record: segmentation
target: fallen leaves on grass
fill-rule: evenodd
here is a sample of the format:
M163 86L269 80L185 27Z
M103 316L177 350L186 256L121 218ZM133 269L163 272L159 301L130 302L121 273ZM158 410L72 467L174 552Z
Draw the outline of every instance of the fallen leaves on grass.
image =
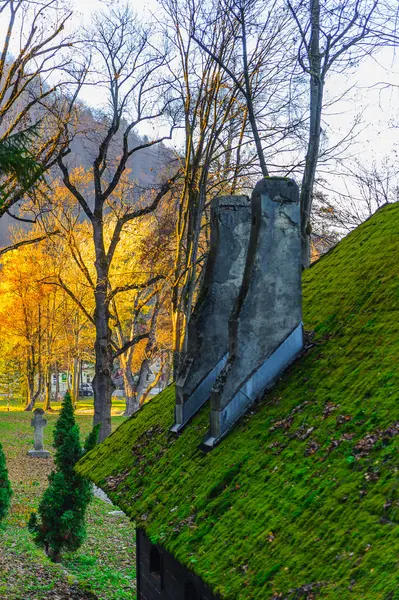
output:
M32 446L33 431L30 427L30 414L15 411L8 413L0 412L0 437L5 450L10 478L14 493L10 512L0 531L0 600L118 600L132 599L135 591L135 534L133 524L122 514L111 514L114 506L94 499L89 508L87 522L87 540L78 552L63 555L61 564L52 564L41 550L35 546L26 526L31 512L37 508L41 496L47 485L47 478L53 467L53 459L40 459L27 457L27 452ZM51 451L52 430L57 416L48 415L48 426L45 433L45 444ZM78 421L82 431L87 434L91 427L91 417L79 416Z
M82 589L77 585L69 583L68 579L62 572L56 573L55 570L32 562L32 557L28 555L20 554L16 551L8 550L6 554L0 557L0 571L1 575L0 584L0 600L37 600L46 599L50 596L52 600L94 600L98 597L89 592Z

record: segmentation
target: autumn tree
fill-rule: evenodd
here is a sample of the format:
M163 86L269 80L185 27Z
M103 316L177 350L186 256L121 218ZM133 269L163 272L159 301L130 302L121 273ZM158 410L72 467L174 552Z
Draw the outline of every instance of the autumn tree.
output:
M95 307L93 319L96 333L95 347L94 406L94 424L101 423L100 440L104 439L111 431L111 397L113 389L112 372L115 359L126 351L138 338L130 340L117 350L113 346L110 324L112 300L119 294L142 285L135 283L110 289L109 272L122 233L127 224L154 211L169 191L178 174L165 178L162 183L141 195L143 201L141 207L135 191L114 207L112 201L126 169L137 154L171 136L171 129L152 140L140 140L132 133L140 123L163 118L170 121L173 103L162 74L162 69L168 59L163 48L159 49L159 43L152 42L149 28L145 29L128 7L122 9L117 7L104 14L94 17L89 39L93 65L95 69L91 83L96 83L105 89L109 109L97 123L98 129L95 133L95 155L91 170L91 189L82 190L75 186L71 178L71 169L63 159L58 160L64 185L79 203L91 225L95 256L95 274L93 279ZM104 224L106 216L112 210L114 226L108 244L105 238ZM156 280L150 276L145 285Z
M79 385L82 360L91 362L95 359L92 347L94 343L94 329L90 318L93 307L93 301L87 286L87 281L80 269L73 259L79 246L86 244L87 254L90 241L90 234L87 223L79 223L69 210L65 195L56 203L53 195L52 207L54 211L61 210L64 220L60 215L54 220L59 232L56 237L49 237L46 242L47 268L43 273L42 283L52 289L52 294L60 298L53 318L55 338L57 345L48 366L55 371L59 365L67 366L72 378L72 385L70 391L73 402L75 406L79 397ZM81 306L90 312L90 316L82 311Z
M72 374L71 396L75 404L78 398L81 360L94 362L94 303L95 253L90 223L84 219L80 205L66 187L55 180L51 187L51 209L30 232L31 239L25 240L26 232L15 230L12 236L13 244L4 258L2 288L3 297L2 308L2 347L10 359L22 362L21 370L28 375L25 355L29 348L36 359L29 370L33 401L28 400L27 405L30 410L38 398L44 396L45 410L51 409L51 375L61 366ZM159 355L164 358L161 364L167 368L167 360L170 356L170 321L166 306L170 301L169 275L173 265L174 203L165 203L158 210L129 223L122 232L109 273L109 288L122 290L111 298L111 324L113 351L128 348L117 357L115 364L122 370L125 386L127 416L139 408L141 397L148 392L148 367ZM112 205L124 202L133 188L127 173L117 194L113 194ZM71 181L82 189L90 183L90 174L79 168L71 173ZM105 240L109 242L115 226L114 216L111 211L104 220ZM28 316L29 331L18 316L23 310ZM145 285L151 273L156 276L153 284ZM57 229L57 234L46 237L46 231ZM36 334L39 316L41 335ZM39 243L34 241L40 238L40 233L44 239ZM144 342L147 334L152 343ZM10 313L11 304L15 312Z
M32 410L43 388L42 352L43 348L43 335L45 327L44 317L42 313L44 289L35 285L35 278L32 274L33 264L26 252L24 256L19 256L18 264L9 258L3 262L2 293L2 314L1 325L2 329L7 331L8 338L14 340L14 347L20 356L22 372L26 383L26 410Z
M156 330L152 314L157 304L155 297L160 298L163 311L166 298L171 299L167 292L169 277L173 263L172 241L174 222L174 204L166 202L156 210L128 222L121 232L108 272L108 288L110 317L109 326L115 363L122 371L125 385L126 405L126 414L132 414L138 407L135 374L134 369L140 370L135 346ZM90 361L90 357L85 349L90 341L89 332L95 332L95 283L96 277L95 248L90 221L84 219L84 212L74 195L58 181L53 182L51 200L52 209L43 220L44 229L58 229L58 236L50 238L47 247L49 269L43 283L58 288L68 300L63 306L70 306L74 322L69 321L68 346L73 354L72 371L76 375L80 357ZM104 216L103 227L105 244L109 244L114 233L119 211L131 204L130 196L136 193L137 185L130 180L130 173L128 169L109 200L110 209ZM80 168L70 172L70 182L89 194L91 174ZM152 349L154 353L159 346L154 343ZM76 342L75 349L71 346L74 338ZM136 201L146 203L146 198ZM164 318L164 327L169 327Z
M172 295L173 351L174 372L177 372L182 351L188 319L191 312L201 255L201 237L205 207L208 197L208 188L212 180L212 162L221 150L227 123L234 106L234 90L226 87L226 79L218 66L213 64L210 58L198 51L190 36L202 14L202 2L198 6L188 5L178 0L163 0L162 5L168 18L165 31L171 42L176 59L171 65L174 72L179 71L174 84L181 108L182 124L184 132L184 146L179 157L182 168L182 178L178 192L175 242L176 246L175 254ZM218 30L215 30L211 43L213 48L218 44ZM142 371L140 377L140 386L144 376Z
M175 86L182 105L182 123L185 136L181 160L184 171L184 178L180 194L176 227L176 251L172 303L173 327L174 371L178 371L180 358L184 351L187 323L190 316L207 249L208 217L207 209L213 196L225 193L238 193L251 187L260 165L262 174L268 175L266 160L276 160L277 148L286 152L293 142L290 132L301 118L296 114L295 92L295 76L292 72L293 60L283 30L287 23L287 16L280 11L269 12L258 3L248 0L240 2L219 1L213 4L205 0L189 4L175 0L162 0L162 5L167 15L166 33L177 56L172 67L179 72L178 82Z
M178 75L174 85L181 109L181 125L184 132L184 144L179 154L182 170L182 177L177 190L176 207L177 212L175 240L175 252L172 297L173 349L174 374L178 371L180 358L182 354L188 319L191 313L198 278L206 251L206 240L204 236L204 224L206 220L206 209L210 196L229 189L237 179L240 169L240 154L232 170L229 158L234 150L233 145L240 135L242 110L236 100L236 86L230 84L222 69L192 41L191 35L204 20L204 3L189 4L175 0L163 0L162 5L167 17L163 27L172 49L175 59L171 64L174 73ZM221 44L222 24L214 24L208 37L208 46L228 62L231 56L231 47Z
M135 387L136 410L144 405L153 389L168 378L169 366L171 353L170 332L170 320L165 300L159 293L155 299L148 323L149 334L147 340L135 348L135 354L134 358L139 364L137 371L137 379ZM149 381L154 363L158 363L157 373L151 383Z
M56 372L56 365L61 365L73 371L73 358L77 352L82 356L92 358L89 350L94 340L87 330L87 321L65 290L57 286L49 285L49 279L53 279L55 269L61 265L65 279L76 286L78 281L77 297L87 297L87 291L78 279L79 272L74 271L66 259L67 255L63 250L60 236L56 236L58 243L53 242L52 236L47 237L40 243L36 242L27 246L25 238L22 247L17 240L26 236L26 232L21 231L12 233L12 240L17 248L3 256L1 288L0 327L2 342L2 351L8 357L0 365L3 376L12 369L12 374L18 370L23 374L25 384L26 410L32 410L37 400L44 398L45 410L51 410L51 375ZM40 230L37 225L30 234L35 241ZM77 323L79 327L78 347L76 344ZM20 387L17 382L14 392Z
M155 284L132 290L115 298L112 304L114 338L121 349L129 339L133 339L144 333L148 336L131 346L119 356L119 364L123 375L126 404L125 416L129 416L140 408L148 394L167 370L171 355L172 332L170 311L171 291L170 278L173 268L174 226L175 222L174 204L165 203L153 215L149 215L138 223L135 231L128 228L124 237L121 241L116 263L136 273L136 277L142 271L162 276ZM159 372L151 385L148 379L151 365L158 357L162 357ZM116 268L111 280L117 276ZM127 243L130 248L130 257L127 248Z

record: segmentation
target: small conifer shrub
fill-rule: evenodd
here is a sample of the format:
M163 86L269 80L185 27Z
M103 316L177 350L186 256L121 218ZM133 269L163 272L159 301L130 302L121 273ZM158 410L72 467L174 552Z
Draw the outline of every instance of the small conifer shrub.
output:
M3 451L1 443L0 444L0 521L5 517L8 511L10 503L12 492L10 483L8 477L8 473L6 463L5 455Z
M85 452L93 448L97 441L98 433L98 427L87 438L84 449L81 445L79 428L75 421L71 397L68 392L64 398L61 411L54 432L55 461L56 469L49 477L49 485L44 493L38 508L38 514L32 513L29 523L29 529L34 535L35 542L44 549L48 556L55 562L59 561L62 550L76 551L84 541L86 532L85 523L85 515L87 507L92 497L92 484L74 472L74 467Z

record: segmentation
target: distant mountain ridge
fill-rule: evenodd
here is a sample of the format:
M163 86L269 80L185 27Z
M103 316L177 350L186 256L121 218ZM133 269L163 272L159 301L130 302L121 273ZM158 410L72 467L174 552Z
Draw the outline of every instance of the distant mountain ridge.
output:
M108 124L104 117L96 117L93 110L88 105L81 105L80 110L79 131L70 144L71 153L65 158L65 162L70 168L81 167L90 169L98 151L99 142ZM130 178L137 181L140 187L147 188L157 184L160 180L162 169L173 160L173 152L161 142L137 152L128 160L127 167L130 171ZM0 246L4 246L10 243L10 227L19 226L30 227L5 214L0 219ZM117 158L121 152L123 132L126 124L122 123L120 130L116 136L111 148L111 157ZM134 130L129 136L130 144L134 147L141 144L145 138L140 137ZM62 176L58 167L53 167L51 176L55 178ZM18 215L18 205L10 211Z

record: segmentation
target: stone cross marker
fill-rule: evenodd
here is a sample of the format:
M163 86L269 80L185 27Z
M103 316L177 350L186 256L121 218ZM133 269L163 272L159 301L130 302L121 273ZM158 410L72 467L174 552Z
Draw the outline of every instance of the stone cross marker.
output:
M47 421L44 417L44 410L37 407L34 411L34 416L31 421L31 426L34 427L34 450L29 450L27 455L31 457L42 458L46 458L50 457L50 452L44 450L43 439L44 433L44 429L47 424Z

